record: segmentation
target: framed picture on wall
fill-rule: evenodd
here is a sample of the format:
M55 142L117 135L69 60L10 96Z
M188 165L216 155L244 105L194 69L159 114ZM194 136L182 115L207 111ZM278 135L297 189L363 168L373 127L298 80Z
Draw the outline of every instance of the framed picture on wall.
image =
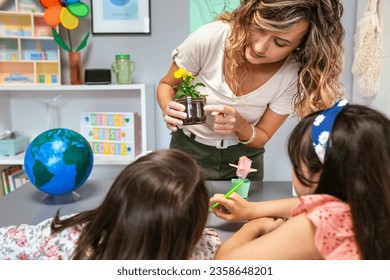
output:
M151 34L150 13L150 0L91 0L92 30L92 34Z

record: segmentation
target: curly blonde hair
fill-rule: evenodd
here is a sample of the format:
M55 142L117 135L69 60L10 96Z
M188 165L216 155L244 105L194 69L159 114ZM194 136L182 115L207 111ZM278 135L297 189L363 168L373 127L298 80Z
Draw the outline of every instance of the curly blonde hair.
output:
M245 48L250 38L251 30L264 30L274 32L286 32L299 23L305 21L309 22L309 29L299 48L292 53L300 66L298 74L298 90L293 99L294 113L301 118L311 113L332 106L335 100L343 96L343 87L340 80L341 73L344 61L343 57L344 53L343 39L346 34L340 20L343 13L343 7L339 0L241 0L241 5L231 13L221 14L217 19L231 23L232 33L228 39L225 53L226 57L225 74L232 82L233 91L240 91L242 87L241 81L247 75L249 70L246 64L245 55Z

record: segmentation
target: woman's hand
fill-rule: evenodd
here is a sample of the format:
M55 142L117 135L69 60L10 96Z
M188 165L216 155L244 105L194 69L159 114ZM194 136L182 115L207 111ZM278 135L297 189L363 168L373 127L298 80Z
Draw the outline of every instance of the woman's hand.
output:
M218 207L212 209L212 212L217 216L228 221L243 221L251 219L253 211L256 207L253 203L249 202L236 193L232 193L228 198L224 198L224 194L215 194L210 200L210 206L217 202L220 204Z
M207 112L211 112L211 115L214 116L214 124L213 128L214 132L219 133L217 134L227 135L235 132L242 124L246 120L232 107L224 105L206 105L203 109Z
M179 126L183 125L183 123L182 119L186 119L188 115L184 112L185 110L185 106L179 103L174 101L170 101L164 111L164 121L166 122L167 126L171 131L176 132Z

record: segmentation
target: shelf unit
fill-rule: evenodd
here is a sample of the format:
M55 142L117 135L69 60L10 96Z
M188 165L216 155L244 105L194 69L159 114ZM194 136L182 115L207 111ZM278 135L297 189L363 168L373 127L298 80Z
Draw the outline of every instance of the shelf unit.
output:
M11 0L6 2L0 8L0 85L5 84L19 85L22 84L61 84L61 76L60 51L52 36L51 27L44 22L43 17L43 8L38 0Z
M34 86L22 85L0 85L0 130L11 130L21 135L28 136L31 140L45 130L57 127L63 127L80 132L80 113L85 112L136 112L139 118L140 136L140 153L144 153L155 149L155 124L154 107L155 101L154 86L146 84L131 84L129 85L38 85ZM125 156L105 156L95 155L94 165L109 166L126 165L135 159ZM0 156L0 164L23 164L24 158L24 153L13 156Z

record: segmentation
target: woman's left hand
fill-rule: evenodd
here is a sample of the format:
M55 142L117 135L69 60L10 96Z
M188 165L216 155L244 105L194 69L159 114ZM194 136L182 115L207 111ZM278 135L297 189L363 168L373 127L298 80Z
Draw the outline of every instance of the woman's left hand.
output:
M219 134L226 135L233 133L241 126L243 121L243 117L232 107L224 105L206 105L203 109L207 112L211 112L211 115L214 116L214 124L213 128L214 132Z

